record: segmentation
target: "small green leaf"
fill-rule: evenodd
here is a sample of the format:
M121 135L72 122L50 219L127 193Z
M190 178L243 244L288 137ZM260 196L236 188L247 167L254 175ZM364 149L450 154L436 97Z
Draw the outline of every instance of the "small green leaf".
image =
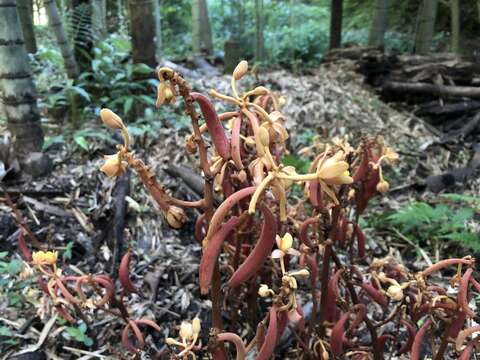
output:
M3 336L8 337L13 336L13 334L9 328L5 326L0 326L0 336Z
M85 138L84 136L74 136L74 141L83 149L87 151L88 151L88 143Z
M123 111L125 115L128 114L132 107L133 103L133 97L128 97L125 101L123 107Z
M2 252L0 252L0 259L4 259L6 256L7 258L8 252L6 251Z

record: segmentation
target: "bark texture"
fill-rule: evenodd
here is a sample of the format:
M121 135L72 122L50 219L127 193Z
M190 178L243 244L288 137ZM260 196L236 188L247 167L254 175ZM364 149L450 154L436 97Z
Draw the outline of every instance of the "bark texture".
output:
M162 53L162 46L163 48L162 41L161 20L161 11L160 13L161 5L161 0L154 0L154 4L155 8L154 12L155 18L155 51L157 63L161 63Z
M208 14L208 10L207 5L205 0L192 0L192 49L194 54L197 55L203 54L204 55L210 55L213 51L212 35L210 23Z
M37 49L35 34L34 30L33 15L33 0L17 0L17 10L21 26L27 52L32 53L36 53Z
M256 61L260 61L260 62L265 60L264 34L264 5L263 0L255 0L256 12L256 38L255 57Z
M71 47L68 41L63 23L58 10L57 4L55 0L44 0L44 4L46 12L48 19L49 25L55 37L63 58L64 64L67 74L69 78L75 78L78 76L79 72L78 66Z
M418 18L418 23L415 44L415 53L422 54L426 54L430 53L431 49L434 32L437 13L438 4L438 0L423 0L420 6Z
M459 0L450 0L451 20L451 51L459 54L460 48L460 4Z
M23 36L17 13L15 0L0 0L0 99L3 104L8 127L14 138L14 148L18 155L23 156L31 152L39 151L43 143L43 133L40 124L40 118L37 106L37 96L24 43Z
M376 47L383 48L384 46L385 35L388 25L388 20L391 4L391 0L376 0L375 4L374 15L369 34L368 45Z
M331 0L331 7L330 30L330 41L329 48L332 49L341 47L342 32L343 14L343 0Z
M154 14L155 8L154 0L129 0L128 2L131 22L130 23L130 31L132 39L132 55L134 63L144 63L155 68L156 63L155 52L156 48L155 43L155 18Z

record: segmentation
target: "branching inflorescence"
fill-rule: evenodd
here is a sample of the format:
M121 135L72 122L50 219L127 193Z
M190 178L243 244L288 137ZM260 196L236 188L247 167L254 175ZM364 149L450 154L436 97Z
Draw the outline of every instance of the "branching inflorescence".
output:
M283 164L288 134L281 109L285 101L275 93L262 86L241 93L236 85L248 72L248 63L242 60L232 75L230 96L210 90L210 96L226 103L232 108L219 115L208 96L190 91L189 85L179 74L168 68L160 68L157 106L173 105L179 97L183 98L186 112L191 119L193 132L186 140L186 151L197 155L204 182L204 197L196 201L181 200L170 195L156 179L152 170L131 151L128 130L119 116L107 109L101 110L101 118L109 128L121 131L124 140L115 155L107 155L101 170L111 177L122 175L129 166L136 172L171 227L178 228L188 219L187 209L196 209L200 212L195 225L195 236L204 248L199 270L200 291L212 299L212 325L208 342L202 344L199 318L181 324L178 339L168 338L172 358L187 359L208 350L215 359L228 359L226 343L233 344L236 359L244 359L248 353L256 351L256 360L268 360L283 341L287 328L296 345L297 357L321 359L342 358L381 360L408 353L412 359L422 359L424 344L430 344L430 356L442 360L449 351L467 359L479 346L475 335L480 329L470 322L478 317L471 305L474 292L480 292L480 284L475 278L474 259L470 257L444 260L418 273L412 273L392 256L376 259L369 257L359 219L372 197L388 191L389 185L383 175L384 161L394 165L399 156L379 136L361 140L356 150L344 138L318 145L321 151L313 156L308 173L302 175L294 167ZM123 289L119 295L112 279L103 275L65 276L56 265L56 252L37 252L30 256L22 236L21 244L25 257L39 272L40 286L51 299L58 313L70 321L85 308L101 309L118 316L125 324L121 342L131 353L138 353L145 343L141 326L160 331L158 324L148 319L131 319L122 298L137 290L129 275L130 250L126 253L120 264L119 277ZM451 290L432 282L432 277L448 268L457 270L451 281ZM290 196L294 187L303 190L304 198ZM224 198L219 207L214 207L214 193ZM238 333L252 337L247 341L236 334L240 323L245 327ZM260 322L256 317L258 308L264 309L264 318ZM426 341L428 332L440 340ZM231 322L222 324L226 314Z

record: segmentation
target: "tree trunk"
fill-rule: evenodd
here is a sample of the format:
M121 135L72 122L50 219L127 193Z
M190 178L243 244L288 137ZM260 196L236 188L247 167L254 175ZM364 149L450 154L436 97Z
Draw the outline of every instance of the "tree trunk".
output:
M107 10L106 5L106 0L92 0L92 25L94 33L96 36L97 40L102 40L106 37L107 33L107 27L106 14Z
M459 0L450 0L451 18L451 51L455 53L459 53L460 49L460 5Z
M332 49L341 47L342 31L343 9L343 0L331 0L331 7L330 30L330 41L329 48Z
M264 7L263 0L255 0L256 12L256 38L255 57L256 61L261 62L265 60L264 36Z
M154 13L155 9L154 0L129 0L128 2L130 15L130 31L132 39L132 55L134 63L144 63L154 68L156 64L155 53L156 48L155 39L155 18Z
M385 33L387 29L388 25L388 20L391 4L391 0L376 0L374 15L369 34L368 45L380 48L384 48L384 43Z
M39 112L37 106L37 96L31 73L17 12L15 0L0 0L0 84L1 100L3 104L9 130L14 137L14 146L16 153L22 157L30 152L40 151L43 143L43 133L41 128Z
M161 0L154 0L154 5L155 9L154 13L155 17L155 50L157 63L160 63L162 58L162 47L163 49L162 42L161 20Z
M208 13L208 9L205 0L192 0L192 48L194 55L210 55L213 51L212 35L211 30Z
M63 58L64 64L67 74L69 78L75 78L78 76L79 72L78 66L71 47L67 39L63 23L58 11L57 5L55 0L44 0L44 4L46 13L48 18L49 25L55 37Z
M17 0L17 10L21 26L27 52L32 53L36 53L37 49L35 34L34 30L33 15L33 0Z
M438 4L438 0L423 0L419 10L417 30L416 38L415 43L415 53L422 54L427 54L431 52L432 41L434 33Z
M71 17L71 27L73 32L74 46L74 55L80 70L82 72L91 70L91 62L93 55L94 36L92 26L92 15L93 9L90 0L72 0L72 7L73 9Z

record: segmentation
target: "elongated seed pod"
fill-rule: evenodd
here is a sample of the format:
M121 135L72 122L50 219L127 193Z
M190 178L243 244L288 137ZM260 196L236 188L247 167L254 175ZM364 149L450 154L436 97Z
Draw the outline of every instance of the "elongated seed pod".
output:
M464 349L461 354L458 360L470 360L471 358L471 357L475 342L470 342Z
M269 311L269 323L268 327L263 344L255 360L268 360L273 353L277 342L277 309L272 306Z
M353 177L354 182L365 180L364 179L369 169L369 159L367 151L363 151L361 155L361 158L360 163L352 177Z
M341 356L343 353L343 338L345 330L345 324L349 318L350 312L348 312L343 314L334 326L331 331L330 344L332 353L336 356Z
M423 339L426 334L427 333L432 322L430 318L429 317L418 331L415 337L412 345L411 360L420 360L421 351L421 347Z
M460 351L463 344L466 338L471 335L477 332L480 332L480 325L478 325L466 329L461 331L457 337L455 343L455 347L457 352Z
M225 131L219 119L216 111L213 105L209 99L204 95L196 92L192 92L191 95L194 100L198 103L203 114L209 132L216 150L221 157L227 161L230 157L230 146L229 141L225 135Z
M308 219L304 221L300 227L299 234L299 238L300 242L306 245L310 248L312 249L315 247L313 243L309 238L308 236L308 232L309 226L318 223L318 219L320 219L316 216L314 217L308 218Z
M208 229L207 234L204 240L204 244L208 242L208 241L218 229L231 208L238 203L238 202L254 193L256 188L254 185L250 187L244 188L234 193L222 202L215 212L212 218Z
M476 291L480 293L480 283L472 276L470 279L470 281L472 285L475 289Z
M119 278L120 282L125 290L129 293L136 293L137 291L136 287L135 287L130 278L129 272L130 273L129 267L131 251L129 249L124 255L121 260L119 267Z
M236 360L244 360L246 355L246 352L244 344L242 340L237 334L231 333L221 333L217 335L217 341L224 342L224 341L231 342L235 345L236 351Z
M352 311L356 311L356 315L352 322L350 324L348 330L350 332L354 330L358 327L365 317L366 315L366 307L365 305L360 303L353 306Z
M41 276L40 274L38 277L38 283L40 288L45 294L49 295L49 292L47 284L43 278L42 274Z
M360 259L366 258L365 257L365 236L362 230L358 224L356 224L355 227L355 233L357 240L358 255Z
M408 334L407 340L401 347L397 355L401 355L405 353L409 352L412 346L416 333L415 327L413 326L411 322L407 321L408 320L401 319L400 321L405 327L407 331L407 336Z
M20 231L18 239L18 246L21 253L26 261L31 262L32 260L32 255L25 241L23 230L24 229L20 229Z
M464 312L460 311L456 311L455 313L455 317L448 327L446 331L447 331L449 337L454 338L456 338L461 330L463 329L467 316Z
M239 285L257 274L255 273L260 269L271 252L274 245L277 229L277 225L274 217L271 211L265 206L261 206L260 208L263 215L263 224L260 237L256 245L246 259L233 274L228 283L229 288L233 288Z
M159 332L163 331L162 330L158 324L152 320L148 319L137 319L139 320L134 320L135 323L139 325L145 325L150 327L154 329Z
M240 134L242 122L242 117L240 116L235 118L234 117L232 129L231 147L232 159L237 169L239 170L243 169L243 165L241 157L240 148L241 148L240 141Z
M330 279L328 283L327 298L326 306L328 310L327 311L329 315L331 320L335 319L336 311L336 300L338 296L338 284L340 277L344 270L343 269L339 269L339 270L335 272L333 276Z
M133 353L138 353L140 348L141 350L145 345L144 338L140 330L134 321L130 320L123 330L122 333L121 341L123 346L129 351ZM130 327L133 331L133 333L138 342L139 346L139 348L137 348L133 345L129 339Z
M466 270L466 271L462 277L460 282L459 289L457 297L457 301L462 310L468 317L472 317L476 314L470 309L468 302L468 288L470 283L470 279L472 275L474 269L470 268Z
M234 216L227 221L212 237L204 249L200 263L199 270L199 282L202 295L203 294L207 294L209 290L211 283L214 269L224 241L238 223L239 221L239 217Z
M361 283L360 285L365 292L376 302L383 307L386 307L388 304L388 300L379 290L372 286L372 284L366 283Z
M277 311L277 345L280 340L289 322L288 311L284 310L285 311Z
M205 222L206 218L206 214L204 213L197 217L195 224L194 232L195 238L200 245L206 234Z
M462 264L465 265L473 265L475 261L471 258L450 258L452 259L448 259L442 260L437 263L432 265L425 270L420 273L423 276L427 276L446 267L451 266Z
M114 287L113 283L109 277L103 275L99 275L92 278L88 276L82 276L77 278L76 285L76 291L82 302L86 302L87 298L83 290L82 285L86 283L93 287L91 283L99 285L105 289L105 293L99 301L94 301L93 304L98 307L105 305L111 298L114 292Z
M78 301L70 292L63 283L61 278L57 278L55 282L56 286L60 291L66 300L72 304L78 305Z
M213 360L229 360L229 358L224 347L225 346L216 346L212 351L212 356Z

